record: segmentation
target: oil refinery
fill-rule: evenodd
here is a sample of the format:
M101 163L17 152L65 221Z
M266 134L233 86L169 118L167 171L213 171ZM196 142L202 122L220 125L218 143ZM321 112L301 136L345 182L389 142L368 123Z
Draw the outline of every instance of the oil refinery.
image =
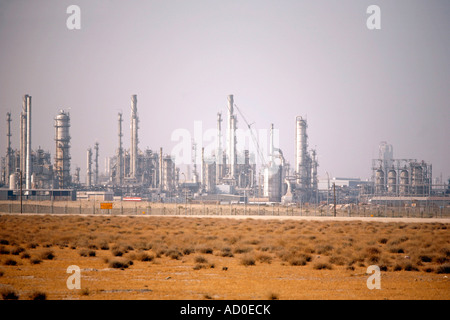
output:
M89 194L102 195L104 200L138 199L153 202L182 203L187 201L201 203L277 203L281 205L303 204L308 203L329 205L332 190L329 176L326 183L318 177L318 158L317 151L308 147L308 122L303 116L297 116L292 122L295 132L293 148L295 156L292 167L275 141L275 124L270 125L267 157L263 152L256 137L231 94L226 97L227 111L225 127L222 113L217 113L216 144L212 152L205 154L205 148L197 149L197 143L193 140L191 146L192 161L183 172L177 164L173 155L164 152L162 147L153 150L140 148L138 102L137 95L130 95L130 149L124 148L123 133L123 113L118 113L117 120L117 143L116 153L106 157L104 174L99 174L99 149L102 143L97 141L92 145L86 145L86 180L81 182L79 167L71 168L71 156L70 113L62 109L54 118L54 135L55 147L53 160L50 152L39 148L32 148L32 96L25 94L23 98L21 115L19 120L20 144L18 150L11 147L12 123L11 112L6 113L6 127L7 149L1 163L1 200L36 199L66 200L89 199ZM431 201L433 197L448 197L448 184L433 185L432 164L414 159L394 159L392 145L382 142L379 147L379 158L372 160L372 181L348 180L348 184L339 184L339 179L332 179L334 202L336 204L336 186L339 203L359 203L363 202L388 203L416 199L426 199ZM238 113L252 135L254 150L237 148L240 136L237 132Z

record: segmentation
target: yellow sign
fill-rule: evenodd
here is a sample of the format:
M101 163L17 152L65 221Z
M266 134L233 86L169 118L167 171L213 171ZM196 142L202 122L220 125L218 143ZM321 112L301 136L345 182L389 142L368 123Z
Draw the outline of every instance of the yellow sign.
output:
M113 208L113 204L111 203L100 203L100 209L111 209Z

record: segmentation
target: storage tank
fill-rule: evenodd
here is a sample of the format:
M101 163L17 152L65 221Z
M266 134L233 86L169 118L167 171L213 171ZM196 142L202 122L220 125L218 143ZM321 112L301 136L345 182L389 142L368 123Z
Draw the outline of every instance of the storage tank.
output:
M375 178L375 185L376 193L381 194L379 193L383 193L385 188L384 176L384 172L381 168L377 170L376 169Z
M281 166L273 165L264 169L264 196L269 198L269 201L274 202L281 202Z
M14 190L18 189L19 175L18 173L12 173L9 177L9 188L10 190Z
M407 170L405 169L403 169L400 173L400 177L399 194L401 195L405 195L409 193L409 174Z
M397 191L397 174L395 170L394 169L390 169L388 173L388 181L387 183L388 193L393 194L395 194Z

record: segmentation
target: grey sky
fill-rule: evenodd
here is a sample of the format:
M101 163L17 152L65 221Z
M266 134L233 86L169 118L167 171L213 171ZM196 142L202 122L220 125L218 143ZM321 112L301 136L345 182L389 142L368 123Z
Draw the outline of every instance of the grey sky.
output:
M113 155L117 146L117 112L124 113L124 147L129 148L130 95L137 94L140 122L139 147L169 152L175 143L170 140L173 131L182 127L192 132L195 120L202 120L204 128L215 128L216 112L226 112L226 95L234 94L235 102L255 128L268 129L272 122L280 131L280 146L288 160L294 164L295 132L295 116L307 116L310 147L316 147L319 159L319 175L326 175L369 178L372 157L376 159L380 140L394 145L394 158L415 158L432 163L434 176L450 177L450 105L450 36L450 1L273 1L216 1L212 0L154 1L23 1L0 1L0 89L1 127L0 149L3 155L6 149L5 125L6 112L11 110L13 121L13 148L18 148L21 101L23 93L33 96L33 150L39 145L55 155L53 119L60 109L70 109L71 118L72 172L77 164L85 172L86 149L100 143L100 159ZM81 7L81 30L66 29L66 9L71 3ZM371 3L381 7L381 30L368 31L366 9ZM246 125L238 117L238 128Z

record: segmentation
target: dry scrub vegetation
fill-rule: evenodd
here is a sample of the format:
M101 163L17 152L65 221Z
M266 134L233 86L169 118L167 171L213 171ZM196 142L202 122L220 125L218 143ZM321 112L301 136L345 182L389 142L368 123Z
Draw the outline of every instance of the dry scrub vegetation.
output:
M234 299L375 298L450 299L450 286L446 276L450 271L450 239L446 223L395 223L348 221L295 221L166 217L116 217L36 215L32 216L2 215L0 219L0 287L3 299L57 299L66 298L89 299L196 299L211 298ZM83 289L77 293L66 288L66 268L74 263L82 268ZM367 289L365 271L369 265L378 265L383 273L383 289L376 293Z

